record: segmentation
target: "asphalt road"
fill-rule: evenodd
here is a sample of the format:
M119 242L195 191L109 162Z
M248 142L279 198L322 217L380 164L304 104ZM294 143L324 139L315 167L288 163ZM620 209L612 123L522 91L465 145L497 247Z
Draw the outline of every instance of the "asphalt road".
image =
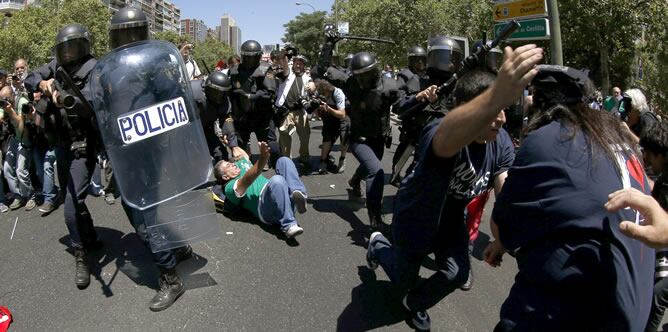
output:
M371 272L365 266L366 242L370 233L364 204L349 201L346 182L358 163L349 154L346 174L310 175L302 178L309 192L308 213L297 217L306 232L295 241L287 241L279 230L248 220L231 220L219 214L222 231L219 239L194 244L195 257L177 266L188 290L170 309L159 313L149 311L147 304L156 291L158 274L149 254L127 221L119 202L109 207L102 198L89 197L87 202L105 248L95 256L94 279L86 290L78 290L74 284L74 260L66 245L68 234L64 224L62 207L49 216L41 217L37 209L29 212L18 210L0 215L0 304L8 307L14 315L13 331L50 330L188 330L309 331L410 330L387 277L381 269ZM477 244L473 264L475 283L471 292L456 291L429 311L434 331L491 331L498 319L499 309L511 286L516 269L516 262L507 255L501 267L494 269L479 261L489 237L489 226L485 221ZM313 127L310 148L314 170L317 166L321 131L320 122L311 122ZM384 209L386 222L390 221L395 188L387 184L385 188ZM396 143L385 154L383 163L388 174ZM432 273L433 261L427 260L420 274L427 276ZM486 222L492 206L488 206L484 217ZM292 154L298 151L296 135ZM16 228L10 241L17 216Z

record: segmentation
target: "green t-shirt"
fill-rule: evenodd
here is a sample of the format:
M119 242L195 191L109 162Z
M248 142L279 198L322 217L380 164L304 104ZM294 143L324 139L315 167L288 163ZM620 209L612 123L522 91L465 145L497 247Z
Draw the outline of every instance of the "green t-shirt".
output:
M607 111L610 112L617 106L618 102L618 101L615 97L611 96L609 96L604 100L603 104L603 108Z
M241 171L237 177L231 180L225 185L224 192L226 199L226 203L232 203L233 205L240 206L247 210L248 210L261 220L264 221L260 215L258 208L261 201L261 196L265 187L270 182L267 178L261 175L247 188L245 194L241 196L238 196L235 191L237 181L253 166L247 159L242 159L234 163Z

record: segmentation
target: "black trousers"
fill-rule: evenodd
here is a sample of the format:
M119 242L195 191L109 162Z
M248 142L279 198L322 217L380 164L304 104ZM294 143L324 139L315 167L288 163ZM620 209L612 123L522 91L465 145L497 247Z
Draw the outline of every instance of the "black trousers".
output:
M369 212L380 214L382 205L383 189L385 183L384 172L381 162L385 148L385 142L384 138L377 138L369 139L367 138L363 143L358 140L352 139L349 146L351 151L360 164L356 170L354 176L358 179L364 179L366 182L366 205Z

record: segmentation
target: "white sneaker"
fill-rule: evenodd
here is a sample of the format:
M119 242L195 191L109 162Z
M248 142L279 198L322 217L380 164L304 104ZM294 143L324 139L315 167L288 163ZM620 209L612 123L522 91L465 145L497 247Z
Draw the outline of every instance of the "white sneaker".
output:
M292 192L292 200L295 205L297 210L300 214L304 214L307 210L306 203L306 195L300 191L296 190Z
M290 239L295 237L303 233L303 227L302 229L299 225L295 224L295 225L290 226L288 230L286 232L285 230L285 235Z

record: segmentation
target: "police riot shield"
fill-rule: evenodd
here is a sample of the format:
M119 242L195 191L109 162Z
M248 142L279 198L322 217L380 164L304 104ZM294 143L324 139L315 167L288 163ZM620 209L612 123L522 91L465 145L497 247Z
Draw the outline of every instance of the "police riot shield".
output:
M177 199L208 181L212 173L212 164L184 64L179 52L172 44L160 41L142 41L117 48L100 60L91 73L90 80L91 99L99 128L107 154L113 166L114 176L123 200L131 207L147 214L149 209L171 211L169 206L186 206L202 208L196 201L206 196L188 194L187 205ZM175 238L170 232L182 233L177 238L197 238L200 231L211 231L210 227L218 227L217 218L196 219L197 212L190 213L182 219L178 214L165 218L155 218L155 225L166 238ZM202 227L187 230L183 225L172 228L158 225L176 225L185 219L200 220ZM203 217L215 209L212 200L206 197L209 208L201 210Z

